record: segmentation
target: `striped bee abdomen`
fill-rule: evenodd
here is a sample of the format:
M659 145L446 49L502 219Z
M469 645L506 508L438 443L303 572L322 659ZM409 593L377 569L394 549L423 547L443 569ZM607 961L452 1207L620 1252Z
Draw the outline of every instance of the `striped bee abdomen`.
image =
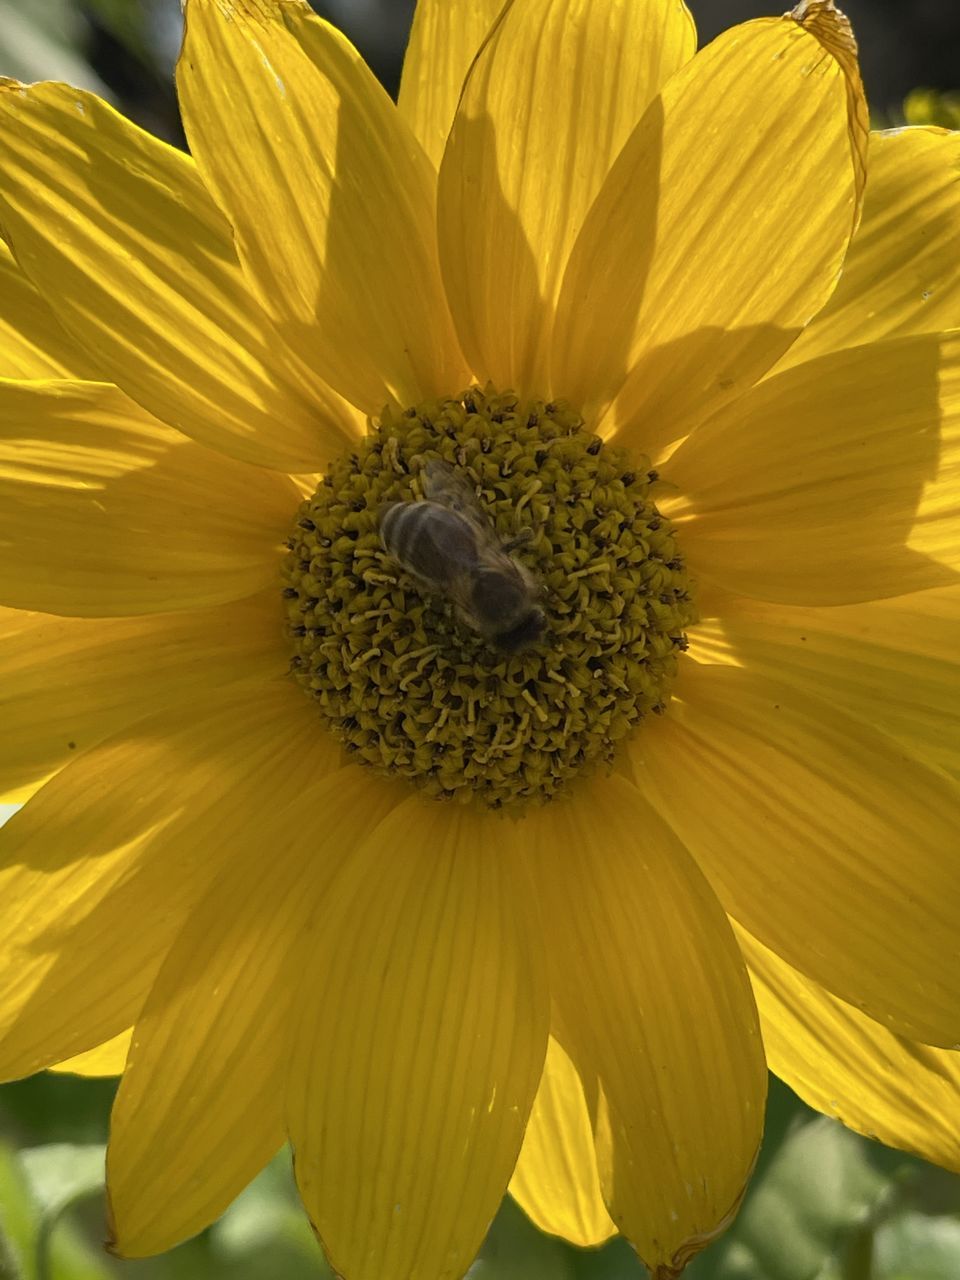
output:
M385 509L379 522L382 546L411 573L441 588L477 565L478 557L476 534L468 522L447 507L431 501L397 503Z

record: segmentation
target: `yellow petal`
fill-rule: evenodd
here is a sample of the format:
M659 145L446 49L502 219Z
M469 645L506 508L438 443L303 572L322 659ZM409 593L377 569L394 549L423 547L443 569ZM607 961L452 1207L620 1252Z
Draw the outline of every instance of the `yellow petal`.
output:
M918 762L898 743L805 690L732 666L702 666L687 660L677 682L677 696L660 722L645 728L631 744L635 778L702 867L731 916L794 967L899 1034L945 1047L960 1043L960 946L956 926L960 905L956 834L960 826L960 789L943 774Z
M186 37L177 73L186 133L205 178L234 226L242 262L253 285L286 338L340 392L366 412L377 414L391 397L405 404L463 387L467 381L440 282L435 229L435 172L401 115L347 40L297 0L189 0L186 10Z
M771 1069L808 1104L861 1133L960 1173L960 1125L957 1120L960 1095L960 1052L937 1049L898 1037L793 969L739 926L734 926L749 969L760 1012L763 1037Z
M103 1077L120 1076L123 1072L129 1050L132 1031L128 1029L101 1045L49 1067L54 1072L92 1077Z
M298 978L314 940L309 927L320 897L338 864L390 810L403 792L355 766L339 770L271 814L270 856L265 859L261 826L235 841L229 861L202 901L193 908L163 964L136 1025L128 1062L112 1113L107 1174L114 1251L130 1257L162 1252L211 1223L285 1141L283 1091Z
M756 1012L740 953L718 900L686 851L635 789L621 777L581 785L570 804L555 803L527 818L525 836L544 922L553 993L575 1069L587 1087L600 1089L593 1120L601 1180L611 1217L651 1269L680 1267L722 1229L738 1204L755 1157L763 1125L766 1072Z
M809 361L771 377L691 434L671 457L665 475L682 493L667 509L681 524L680 536L694 574L729 591L790 604L835 605L904 594L957 581L960 568L960 334L909 336L842 351Z
M150 412L207 445L246 461L288 470L312 470L327 466L331 453L348 448L357 428L349 410L307 370L295 368L243 282L228 226L200 182L192 160L134 126L92 94L64 85L45 83L30 87L0 80L0 221L19 263L75 341L89 350L104 379L117 383Z
M190 608L233 600L277 584L280 545L299 507L299 493L286 477L231 460L198 445L150 417L112 385L93 383L60 382L0 383L0 599L9 606L74 616L124 615Z
M957 245L960 241L960 198L957 191L957 172L960 167L960 134L928 128L909 128L870 135L869 172L861 223L845 261L839 285L825 307L787 353L779 367L787 367L845 347L916 333L933 333L960 326L960 280L956 271Z
M504 0L461 0L454 6L447 0L418 0L405 56L398 100L399 109L435 167L439 165L466 74L484 39L504 5Z
M241 681L263 681L284 673L289 657L282 636L282 614L279 593L275 588L256 597L208 609L144 617L109 619L65 618L0 608L0 669L3 673L2 715L4 730L0 737L0 793L44 777L96 743L155 710L179 707L186 718L199 696Z
M550 1038L546 1061L517 1164L508 1190L539 1229L557 1235L578 1246L597 1246L618 1231L605 1207L594 1145L592 1125L583 1087L572 1061L556 1039Z
M553 354L554 370L563 371L565 395L598 409L618 395L609 423L619 428L618 440L647 454L677 437L721 404L734 400L774 363L832 292L857 218L866 132L854 60L838 58L790 15L736 26L711 43L669 81L626 145L588 216L563 282ZM847 114L850 91L857 111Z
M335 1271L354 1280L413 1280L420 1277L459 1277L466 1271L508 1185L542 1068L548 1033L549 1001L535 910L518 872L524 826L485 811L433 804L414 796L393 812L350 859L319 916L315 952L305 972L300 1040L293 1050L289 1106L299 1188Z
M482 49L466 82L440 172L439 227L444 275L465 353L479 377L532 394L570 394L564 369L549 383L547 352L557 294L570 251L592 201L636 123L669 76L695 52L694 25L683 3L608 0L600 5L588 0L514 0Z
M189 909L241 841L259 841L263 850L272 849L274 816L311 782L338 767L338 748L321 731L300 690L280 682L256 694L233 689L219 701L198 703L189 719L180 708L151 717L92 750L60 772L0 829L0 898L4 905L4 929L0 945L0 1076L25 1075L101 1044L135 1022L157 969Z
M0 316L0 377L18 379L42 379L71 377L94 378L98 375L93 362L68 336L48 305L17 265L8 246L0 240L0 296L3 300Z
M29 783L15 787L8 788L0 794L0 810L14 809L26 803L40 788L48 780L49 775ZM0 825L10 815L5 812L0 812Z
M690 631L691 654L702 662L730 662L769 677L783 679L900 739L914 753L960 776L960 648L960 588L952 587L880 601L822 609L769 604L742 598L717 595L699 601L702 611L713 613Z

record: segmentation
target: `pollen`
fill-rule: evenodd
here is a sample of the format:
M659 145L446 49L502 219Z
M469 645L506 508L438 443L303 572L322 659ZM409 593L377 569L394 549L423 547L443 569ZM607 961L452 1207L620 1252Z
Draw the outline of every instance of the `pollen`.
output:
M649 716L665 711L687 628L696 620L692 591L674 531L654 503L659 478L644 458L629 457L587 430L580 415L562 402L529 401L490 388L383 413L354 452L333 462L316 491L298 510L283 568L287 631L293 652L290 669L350 758L384 774L407 779L429 797L512 809L555 798L579 773L613 763L619 743ZM424 499L423 478L432 459L444 462L470 487L494 540L507 547L533 588L544 625L532 644L518 652L504 652L470 625L445 591L407 571L383 546L380 525L389 504Z

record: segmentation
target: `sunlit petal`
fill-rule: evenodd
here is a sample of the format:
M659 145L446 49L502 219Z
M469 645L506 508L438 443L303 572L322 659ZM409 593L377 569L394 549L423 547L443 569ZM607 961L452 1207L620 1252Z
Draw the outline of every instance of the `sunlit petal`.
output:
M759 1007L765 1047L770 1067L808 1104L866 1135L960 1173L960 1126L957 1121L960 1092L960 1052L934 1048L897 1036L793 969L739 926L734 928L745 955Z
M837 605L899 595L960 581L960 333L895 338L818 357L772 376L693 432L668 461L669 479L681 492L666 508L681 525L680 536L696 575L729 591L788 604Z
M564 1045L592 1098L592 1116L601 1182L610 1216L652 1269L676 1267L688 1260L722 1229L740 1201L762 1131L766 1075L756 1013L739 950L718 902L693 860L640 794L621 777L582 786L571 804L553 803L529 821L525 840L543 916L554 998L563 1024Z
M59 773L0 829L0 883L5 925L0 952L0 1073L5 1079L29 1073L95 1047L129 1027L136 1020L163 957L187 914L242 838L270 849L275 811L296 797L307 783L338 767L335 743L320 734L298 691L281 684L197 706L186 722L180 708L151 717L92 750Z
M418 0L405 56L397 106L434 165L438 168L467 72L481 45L504 6L504 0L460 0L454 5L448 0Z
M242 279L227 223L205 190L191 159L131 124L94 95L53 82L27 87L10 82L0 89L0 159L5 177L0 195L0 222L19 262L58 319L107 380L117 383L152 414L212 447L246 461L279 468L305 470L326 465L331 452L347 447L358 429L354 414L312 375L312 366L295 368Z
M513 0L481 49L464 87L440 171L439 214L441 261L463 347L481 381L491 377L498 385L581 399L579 384L569 385L566 365L549 380L548 349L553 312L570 251L591 204L627 138L669 76L692 56L695 46L694 24L683 3L624 0ZM644 205L632 214L646 226L646 203L654 194L644 193Z
M910 755L900 743L802 688L748 669L686 663L669 714L630 743L636 781L694 855L732 917L798 970L901 1035L946 1047L960 1043L960 947L955 923L960 909L956 832L960 826L960 786Z
M772 365L831 294L858 217L867 124L854 56L840 19L834 14L838 44L789 15L734 27L707 46L673 76L650 107L617 160L584 225L563 283L553 357L556 380L563 378L563 394L599 412L616 396L608 423L620 442L650 454L722 404L733 401Z
M551 1038L541 1079L509 1191L540 1230L561 1236L579 1246L597 1246L617 1231L604 1202L593 1138L593 1126L582 1083L570 1058L557 1040Z
M462 1276L482 1239L512 1173L542 1068L547 1039L549 999L537 922L517 863L520 835L497 815L460 807L453 811L412 797L387 818L347 864L318 916L321 928L304 977L302 1030L292 1056L289 1109L298 1185L334 1270L355 1280L382 1280L383 1276Z
M960 133L928 128L908 128L870 134L868 175L862 221L844 263L843 272L834 295L783 358L780 369L842 348L915 333L932 333L960 326L960 282L956 268L956 247L960 237L960 199L957 192L957 172L960 165Z
M397 801L397 793L354 766L334 773L274 812L270 858L264 858L262 835L255 822L234 841L229 863L186 919L157 976L135 1028L126 1067L112 1115L107 1170L114 1249L127 1257L161 1252L210 1224L285 1141L283 1086L295 1018L297 980L312 946L310 925L325 887L344 858Z
M151 417L110 384L73 382L0 383L0 600L8 606L76 616L115 616L193 608L242 598L277 582L280 545L300 502L298 493L287 477L236 462L197 444Z
M262 302L304 360L364 412L377 413L390 398L405 404L466 385L467 373L460 356L439 279L434 213L436 175L406 123L348 41L298 0L189 0L178 83L186 133L205 178L234 227L242 263Z

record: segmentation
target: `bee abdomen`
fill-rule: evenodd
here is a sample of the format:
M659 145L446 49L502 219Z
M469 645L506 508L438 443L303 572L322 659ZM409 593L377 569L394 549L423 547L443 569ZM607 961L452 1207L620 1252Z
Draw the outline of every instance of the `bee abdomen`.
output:
M380 514L379 527L381 543L385 551L402 561L406 558L404 548L408 545L411 533L408 517L410 509L415 505L407 502L397 502L384 507Z
M385 509L380 520L380 535L383 548L411 572L441 587L455 576L477 563L476 537L468 523L445 507L430 501L397 503Z

